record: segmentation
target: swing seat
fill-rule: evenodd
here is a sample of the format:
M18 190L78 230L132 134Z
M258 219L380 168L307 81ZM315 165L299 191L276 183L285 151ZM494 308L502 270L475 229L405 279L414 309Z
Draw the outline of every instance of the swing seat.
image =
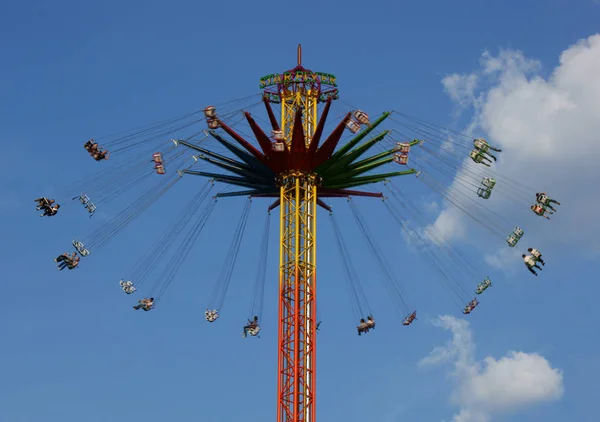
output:
M157 174L162 175L166 174L165 173L165 170L163 165L161 163L160 165L156 165L155 167Z
M84 193L82 193L79 198L80 202L84 205L88 204L90 201L89 197Z
M361 124L369 125L370 121L368 114L360 110L356 110L353 114L355 119Z
M483 161L483 156L482 152L476 149L473 149L470 153L470 158L476 163L482 163Z
M416 318L416 311L415 311L412 313L403 320L403 325L407 326L411 324Z
M478 196L484 199L489 199L491 195L491 189L479 188L478 187L477 194Z
M271 134L273 139L277 142L282 142L285 140L284 136L283 131L279 129L274 129L276 130L272 130Z
M410 149L410 145L409 143L405 143L397 142L396 145L396 151L402 153L406 154L409 153Z
M259 333L261 329L260 326L258 326L256 327L248 330L248 334L252 336L257 336Z
M492 286L492 284L488 277L487 279L486 277L483 282L478 285L476 290L476 294L481 294L488 288Z
M544 206L548 206L550 202L550 198L546 195L542 195L537 198L537 202L542 205Z
M285 143L281 141L275 141L277 142L272 142L272 150L275 151L280 152L284 152L285 150Z
M346 123L346 127L354 134L358 132L360 130L361 126L359 123L353 120L348 120Z
M129 295L134 293L134 292L138 290L133 286L125 286L127 287L123 287L123 291L127 294Z
M393 161L401 165L406 165L408 162L408 155L404 154L395 154L394 157Z
M96 206L91 202L88 202L85 207L88 211L90 214L94 214L96 210Z
M496 183L496 180L493 178L484 178L482 181L483 186L484 186L490 189L493 189Z
M208 119L216 117L216 107L212 106L208 106L203 110L204 112L205 117Z
M73 240L72 243L75 248L79 254L83 257L87 256L90 254L89 250L88 250L84 247L83 243L77 240Z
M131 294L137 291L132 281L129 281L121 280L119 283L123 290L126 294Z
M206 310L205 313L205 319L209 322L215 322L219 317L217 310Z
M524 235L524 231L520 228L516 226L512 233L508 236L506 240L510 247L514 247L522 237Z
M474 144L474 148L480 150L480 151L485 153L486 152L489 150L489 145L485 139L481 138L476 138L478 139L474 139L473 144Z
M211 129L215 129L219 128L219 121L216 119L214 119L210 118L212 119L207 119L207 123L209 128Z

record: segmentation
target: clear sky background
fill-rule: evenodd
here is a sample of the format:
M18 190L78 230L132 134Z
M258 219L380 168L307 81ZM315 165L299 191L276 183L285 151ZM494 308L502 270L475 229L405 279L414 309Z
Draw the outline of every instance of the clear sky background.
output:
M447 127L484 136L504 150L495 169L535 191L546 190L563 204L551 222L536 218L517 200L493 198L485 205L517 221L543 253L548 265L539 278L532 277L501 240L491 245L478 226L455 211L413 177L399 180L428 221L444 233L495 282L476 311L465 320L441 282L407 246L402 233L378 201L360 207L419 310L419 321L404 329L378 284L378 272L342 200L337 206L359 274L379 323L377 331L357 338L327 213L319 214L319 318L324 321L318 339L318 420L394 421L597 421L598 378L600 374L597 295L600 202L598 195L600 144L600 6L592 0L352 2L194 2L188 1L16 2L0 4L0 141L2 145L0 229L4 275L0 313L0 422L120 422L142 417L146 422L204 420L275 420L276 402L277 225L273 223L262 338L241 339L241 328L250 307L266 201L256 200L221 320L209 326L203 314L245 200L220 201L207 227L158 308L150 313L133 313L130 307L137 298L122 293L117 283L206 181L187 176L153 208L99 252L82 261L80 270L57 272L51 258L67 249L72 238L90 233L106 219L89 219L78 205L67 205L56 218L38 218L32 199L44 195L71 202L64 194L66 186L94 173L99 165L89 158L81 146L88 138L123 130L257 93L259 77L295 66L297 44L302 42L306 67L337 75L342 99L374 115L393 108ZM138 196L121 196L104 212L109 215Z

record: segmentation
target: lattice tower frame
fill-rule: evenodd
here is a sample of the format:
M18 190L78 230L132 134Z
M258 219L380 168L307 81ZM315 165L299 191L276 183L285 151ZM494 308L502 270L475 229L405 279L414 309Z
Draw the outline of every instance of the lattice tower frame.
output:
M280 176L280 243L278 361L278 401L277 422L316 422L316 249L317 243L316 236L317 174L290 169ZM281 104L281 127L284 134L286 143L289 149L295 113L298 108L302 109L302 120L307 148L310 144L318 121L318 110L317 106L319 93L300 85L294 85L293 89L284 89L280 90ZM301 65L301 46L298 50L298 65Z

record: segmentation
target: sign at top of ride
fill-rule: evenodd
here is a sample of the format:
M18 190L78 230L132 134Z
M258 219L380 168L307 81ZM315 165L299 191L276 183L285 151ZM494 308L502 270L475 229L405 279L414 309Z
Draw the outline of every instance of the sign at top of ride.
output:
M275 103L281 103L282 96L287 103L290 95L294 96L298 93L306 93L311 92L310 96L316 98L317 102L324 102L330 99L337 100L339 97L335 75L321 72L316 72L306 69L302 66L302 52L301 45L298 45L298 62L296 67L281 74L272 74L264 76L260 80L260 89L263 89L265 98L270 102Z
M317 98L317 102L324 102L330 99L337 100L339 96L335 75L307 70L300 66L295 68L282 74L272 74L265 76L260 79L260 88L264 90L264 95L270 103L280 103L282 95L285 96L300 89L304 91L311 90Z
M282 74L272 74L265 76L260 79L260 88L263 89L271 86L280 85L285 85L295 83L304 83L308 84L315 83L337 87L336 76L332 74L324 73L297 68L286 72Z

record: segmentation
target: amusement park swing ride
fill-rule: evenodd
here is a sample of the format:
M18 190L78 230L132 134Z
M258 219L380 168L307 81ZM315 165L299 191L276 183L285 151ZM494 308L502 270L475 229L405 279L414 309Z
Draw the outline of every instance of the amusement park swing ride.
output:
M390 180L400 176L413 175L447 201L472 216L466 209L474 201L488 200L494 192L530 199L530 192L519 191L517 184L507 179L505 190L489 168L496 159L492 152L501 152L480 138L475 139L453 132L454 143L467 151L458 153L435 147L449 141L449 130L397 112L385 112L373 120L366 112L352 108L327 131L334 103L339 99L336 76L312 71L302 67L302 51L299 45L297 66L281 74L271 74L260 79L261 95L257 103L266 109L266 119L260 126L248 110L242 114L252 134L244 136L231 119L240 112L234 105L214 106L122 135L100 146L94 139L85 143L84 148L95 161L107 161L112 151L117 158L137 146L151 146L153 140L168 137L201 122L208 126L188 137L172 140L170 149L164 148L159 152L147 151L137 165L128 157L115 169L73 189L78 200L91 217L98 207L157 174L161 181L84 240L73 239L74 253L61 255L55 259L61 270L79 268L80 258L88 259L186 175L202 176L211 179L197 193L180 216L172 221L167 230L126 279L120 280L120 287L128 296L146 287L145 280L155 272L157 262L174 244L180 233L185 233L183 241L158 279L163 280L151 297L139 300L134 309L152 310L173 280L220 198L239 196L248 198L205 317L210 324L217 321L228 289L250 210L251 198L271 198L263 234L252 315L244 329L244 335L259 336L271 211L279 210L278 367L277 422L314 422L317 416L315 404L317 311L316 246L316 217L318 207L329 212L356 316L360 321L357 330L360 336L375 328L375 318L367 313L366 296L360 285L340 228L326 198L345 198L375 260L379 266L391 296L402 311L402 325L409 326L416 320L416 311L411 308L391 266L387 263L353 197L379 198L405 233L421 247L429 265L450 285L465 314L470 314L480 302L472 296L482 294L493 284L487 276L471 291L460 284L463 279L481 278L479 270L438 232L417 230L414 223L423 217ZM476 218L478 222L514 248L524 235L523 229L498 223L487 225L481 221L501 221L497 219ZM469 193L449 191L437 178L454 177L467 156L475 163L464 186ZM535 214L546 218L556 210L552 205L558 203L543 192L537 194L531 209ZM538 249L531 248L523 256L527 269L536 275L535 268L544 263ZM37 198L42 217L59 214L59 206L53 199ZM234 191L221 191L205 203L215 183L239 188ZM221 173L192 169L200 162L226 171ZM207 138L226 150L227 156L206 147ZM389 189L389 197L368 187L381 182ZM390 121L397 127L374 134L385 123ZM419 171L408 167L409 157L421 167ZM193 164L186 165L189 151L193 151ZM473 142L473 147L464 145L465 138ZM423 156L412 156L415 147Z

